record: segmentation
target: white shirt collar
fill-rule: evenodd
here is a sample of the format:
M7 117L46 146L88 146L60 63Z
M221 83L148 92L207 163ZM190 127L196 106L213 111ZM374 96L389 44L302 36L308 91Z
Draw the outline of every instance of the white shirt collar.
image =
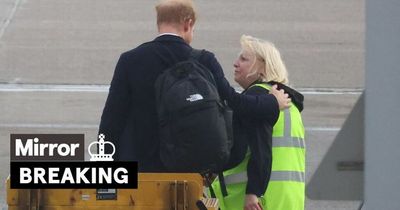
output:
M173 33L161 33L163 34L159 34L158 37L165 35L171 35L181 37L177 34Z

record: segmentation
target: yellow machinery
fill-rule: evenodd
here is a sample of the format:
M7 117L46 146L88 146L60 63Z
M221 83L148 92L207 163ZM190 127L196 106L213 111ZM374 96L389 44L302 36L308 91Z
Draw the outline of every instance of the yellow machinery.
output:
M138 189L10 189L9 178L7 181L7 202L9 210L110 210L187 210L218 210L218 200L203 197L203 179L199 174L179 173L139 173L138 178Z

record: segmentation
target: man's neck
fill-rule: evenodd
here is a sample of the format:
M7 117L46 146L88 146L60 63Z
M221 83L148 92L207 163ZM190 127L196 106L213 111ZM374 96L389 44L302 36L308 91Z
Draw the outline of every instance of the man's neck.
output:
M176 29L176 27L171 26L167 25L163 25L159 27L159 35L169 34L171 35L175 35L183 38L183 36L182 32Z

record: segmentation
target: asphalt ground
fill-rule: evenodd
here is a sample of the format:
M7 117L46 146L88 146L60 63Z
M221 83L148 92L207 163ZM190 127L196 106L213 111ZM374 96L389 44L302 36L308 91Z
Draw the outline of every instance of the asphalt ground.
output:
M86 144L95 140L100 117L116 62L121 53L134 47L145 41L152 40L156 35L154 0L111 0L0 0L0 141L4 143L0 150L0 164L4 167L0 172L0 180L4 180L9 173L9 133L85 133ZM239 40L242 33L273 41L281 52L290 74L291 84L305 95L305 108L303 116L307 137L307 180L314 173L359 96L364 86L364 39L365 29L364 0L341 0L333 1L311 0L285 0L281 1L263 0L246 1L230 0L218 1L205 0L196 2L199 13L199 17L195 32L194 47L207 49L214 52L221 64L228 79L238 87L232 80L233 69L232 64L240 49ZM307 199L307 209L357 209L359 201L319 201ZM0 202L4 203L5 195L4 182L1 181Z

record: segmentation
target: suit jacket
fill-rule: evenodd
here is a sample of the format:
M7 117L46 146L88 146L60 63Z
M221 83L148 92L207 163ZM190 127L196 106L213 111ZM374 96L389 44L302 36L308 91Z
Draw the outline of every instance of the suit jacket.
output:
M183 61L188 59L192 48L180 37L172 35L163 35L150 42L145 43L132 50L126 52L121 55L118 62L112 79L108 97L102 114L99 132L106 135L106 140L113 142L116 147L116 153L113 159L127 161L139 161L139 171L146 172L161 172L165 170L159 156L159 150L158 125L155 100L155 91L154 84L156 79L161 72L179 61ZM227 99L229 104L236 113L259 118L277 117L279 113L277 101L274 96L263 97L247 96L238 94L229 84L225 78L221 67L215 57L211 52L205 51L200 58L199 61L209 69L213 74L216 81L221 98Z

